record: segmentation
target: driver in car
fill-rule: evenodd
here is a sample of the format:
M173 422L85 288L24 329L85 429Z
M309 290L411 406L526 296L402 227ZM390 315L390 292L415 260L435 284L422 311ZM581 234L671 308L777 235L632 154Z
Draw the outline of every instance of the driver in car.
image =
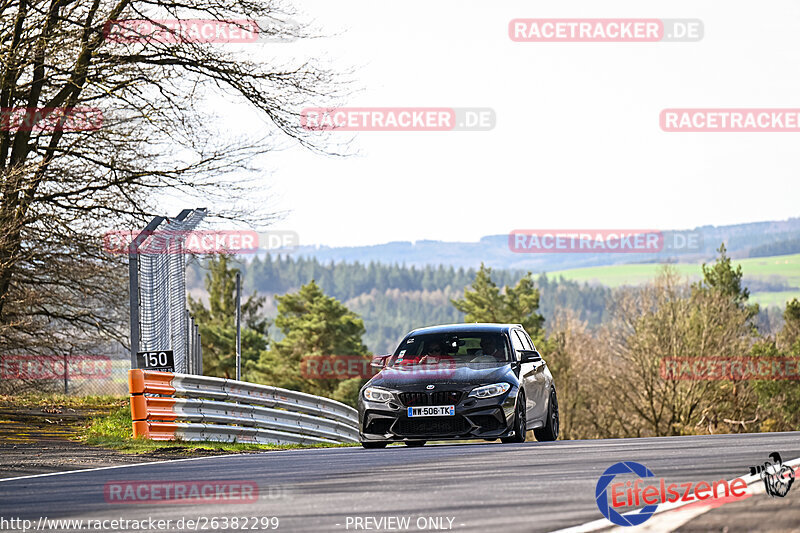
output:
M436 363L438 359L444 356L444 347L440 341L433 341L427 349L426 353L419 356L414 356L403 359L403 364L418 365Z
M424 355L419 359L418 364L435 364L445 355L444 350L442 343L438 341L432 342L425 355Z
M444 354L444 349L441 343L442 342L434 341L428 350L427 356L431 356L440 357Z
M506 357L504 351L498 347L495 337L491 336L492 337L485 337L481 340L480 344L482 352L482 357L486 357L490 356L494 358L499 362L505 362Z

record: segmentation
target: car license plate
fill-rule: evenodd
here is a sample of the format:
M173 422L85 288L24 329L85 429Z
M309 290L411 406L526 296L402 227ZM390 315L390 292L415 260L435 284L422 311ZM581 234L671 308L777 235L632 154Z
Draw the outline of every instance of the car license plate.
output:
M408 407L407 414L408 412L408 417L422 417L445 416L455 416L455 408L452 404L448 406L440 406L418 407Z

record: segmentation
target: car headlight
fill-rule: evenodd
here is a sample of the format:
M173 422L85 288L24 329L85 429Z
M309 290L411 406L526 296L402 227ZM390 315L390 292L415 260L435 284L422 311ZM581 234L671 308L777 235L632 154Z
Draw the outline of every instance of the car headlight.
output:
M493 384L477 387L469 393L468 397L483 398L487 398L497 396L506 393L512 386L508 383L497 383Z
M364 390L363 395L366 400L377 402L387 402L393 399L392 393L386 390L375 387L368 387Z

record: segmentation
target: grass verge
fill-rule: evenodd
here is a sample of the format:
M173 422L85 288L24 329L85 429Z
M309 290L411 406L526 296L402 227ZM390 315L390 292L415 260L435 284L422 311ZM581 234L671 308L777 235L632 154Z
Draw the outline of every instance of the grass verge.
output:
M101 396L77 396L54 393L25 393L18 395L0 395L0 405L29 408L51 408L56 407L60 408L93 410L117 408L129 403L128 397L111 395Z

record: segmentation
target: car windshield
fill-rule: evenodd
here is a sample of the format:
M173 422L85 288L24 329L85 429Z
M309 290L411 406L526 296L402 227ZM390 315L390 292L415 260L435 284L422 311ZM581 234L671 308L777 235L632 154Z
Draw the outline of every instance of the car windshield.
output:
M461 332L457 333L442 333L413 335L402 341L393 355L387 366L394 367L411 365L468 364L473 363L496 364L506 364L511 361L504 337L500 333L488 332Z

